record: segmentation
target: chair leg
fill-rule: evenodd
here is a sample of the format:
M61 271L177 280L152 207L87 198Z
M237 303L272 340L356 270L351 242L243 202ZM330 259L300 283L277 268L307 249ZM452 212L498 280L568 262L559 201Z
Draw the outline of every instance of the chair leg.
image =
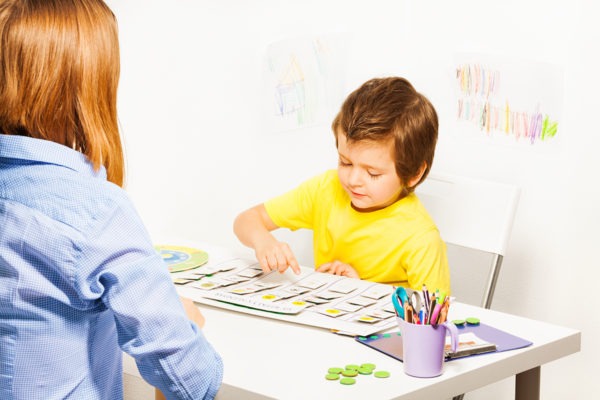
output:
M503 256L495 253L492 262L491 269L488 282L486 286L485 292L483 297L482 306L483 308L490 309L495 289L501 266L503 260Z

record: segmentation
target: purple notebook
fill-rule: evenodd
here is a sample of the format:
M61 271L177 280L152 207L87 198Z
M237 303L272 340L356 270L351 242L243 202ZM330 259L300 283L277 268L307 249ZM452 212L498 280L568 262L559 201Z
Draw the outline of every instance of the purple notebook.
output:
M467 325L463 327L457 327L459 335L466 333L471 332L480 338L496 345L495 352L507 351L526 347L532 344L532 342L506 332L488 325L481 323L477 325ZM396 359L402 361L402 338L399 331L388 333L371 335L367 337L359 336L354 339L359 342ZM469 354L469 356L481 354L483 353Z

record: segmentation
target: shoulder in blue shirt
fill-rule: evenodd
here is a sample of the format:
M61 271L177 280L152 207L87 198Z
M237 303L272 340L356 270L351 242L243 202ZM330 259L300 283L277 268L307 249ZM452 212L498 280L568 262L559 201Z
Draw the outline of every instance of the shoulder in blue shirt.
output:
M0 398L91 399L114 399L122 397L121 349L133 356L143 377L166 394L168 398L195 399L214 397L221 383L223 366L221 359L196 326L187 319L162 259L154 250L150 238L125 191L107 181L104 169L94 170L83 154L53 142L17 136L0 135L0 349Z

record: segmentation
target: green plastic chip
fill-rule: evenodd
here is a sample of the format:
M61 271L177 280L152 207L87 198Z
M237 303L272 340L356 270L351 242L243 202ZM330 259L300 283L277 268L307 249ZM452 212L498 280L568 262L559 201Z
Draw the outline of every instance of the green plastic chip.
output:
M351 385L355 384L356 380L352 378L342 378L340 381L341 384L347 385Z
M481 321L477 318L473 317L470 317L466 319L467 324L472 325L478 325L480 322Z
M457 326L462 326L464 325L466 321L463 319L455 319L457 320L453 320L452 323Z
M347 369L343 371L342 370L342 375L348 377L354 377L358 375L358 371L353 369Z
M328 369L328 373L333 374L340 374L345 369L337 367L336 367L332 367Z
M326 374L325 378L328 380L338 380L340 378L339 374L331 373L327 374Z
M372 363L365 363L360 366L363 368L367 368L373 370L376 368L376 365Z
M349 364L345 366L345 369L348 370L358 370L360 366L355 364Z
M375 377L380 378L388 378L390 375L391 374L387 371L379 370L381 371L376 371L374 374Z
M362 375L370 375L373 371L373 369L369 368L361 367L358 369L358 373Z

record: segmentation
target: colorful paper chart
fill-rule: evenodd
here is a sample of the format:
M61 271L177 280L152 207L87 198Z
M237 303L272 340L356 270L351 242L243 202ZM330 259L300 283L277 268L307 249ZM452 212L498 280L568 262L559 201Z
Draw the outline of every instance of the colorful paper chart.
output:
M208 262L208 253L202 250L182 246L162 245L155 245L154 247L162 257L168 268L169 272L173 273L192 269L196 268Z

